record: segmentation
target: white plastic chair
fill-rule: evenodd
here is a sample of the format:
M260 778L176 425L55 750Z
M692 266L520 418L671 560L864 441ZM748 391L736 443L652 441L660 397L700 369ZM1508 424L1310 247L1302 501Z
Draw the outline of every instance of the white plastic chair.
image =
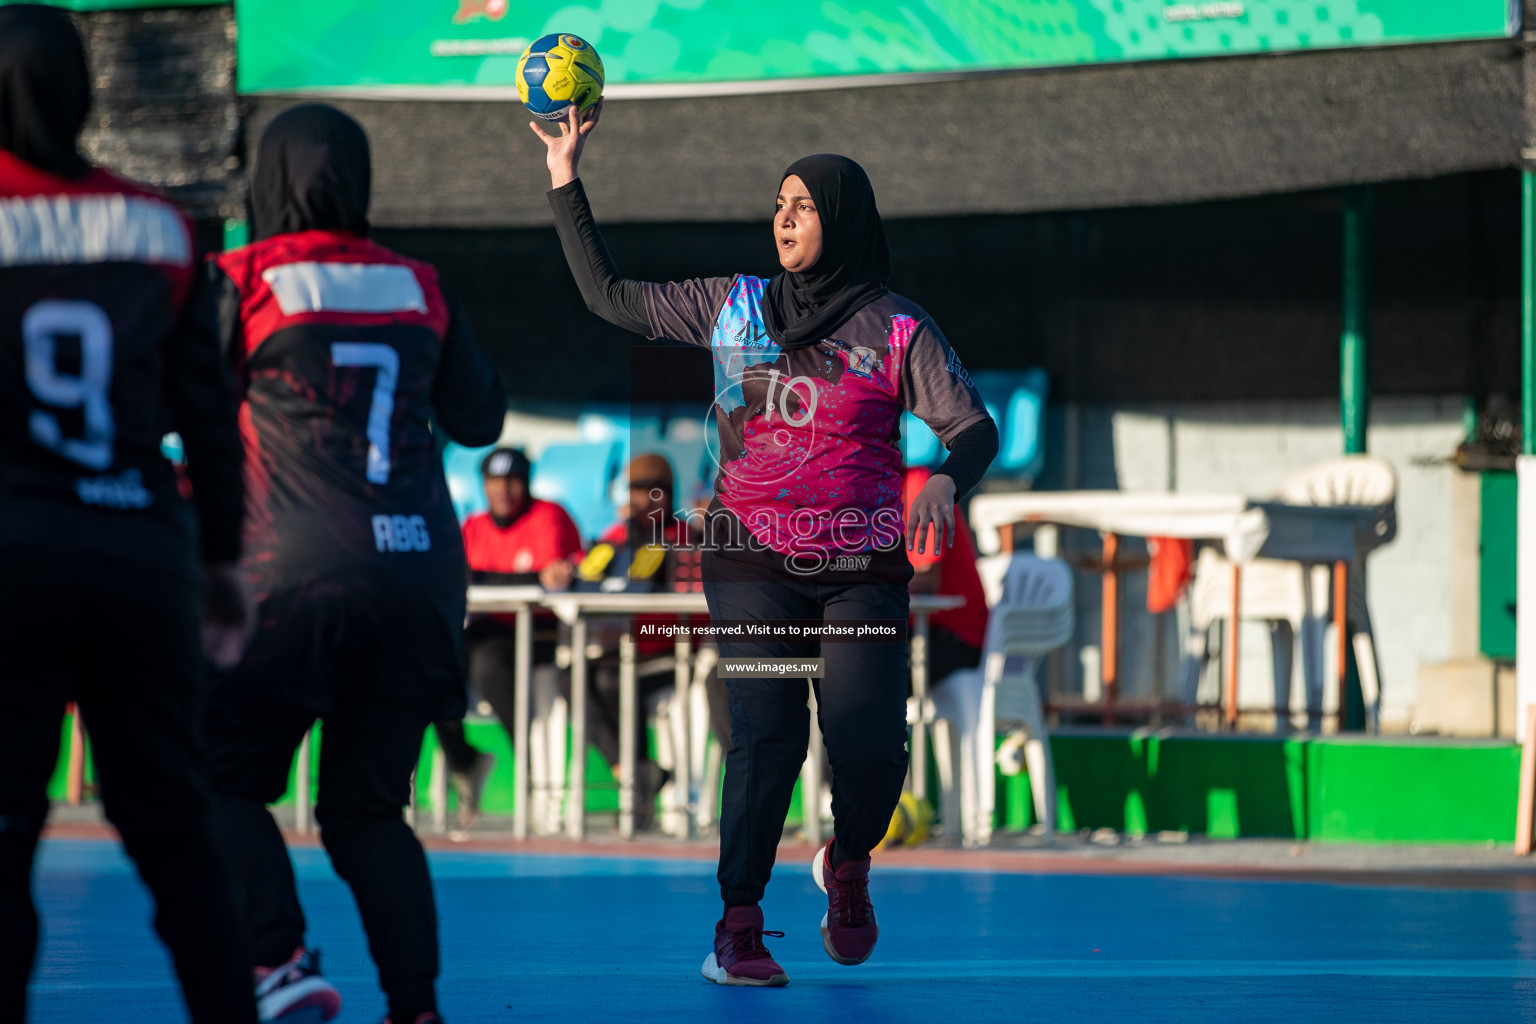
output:
M923 717L933 722L935 755L939 768L943 819L947 833L959 832L966 847L985 845L990 841L995 803L994 774L996 733L999 722L1024 724L1028 734L1025 751L1036 813L1048 836L1054 834L1056 814L1056 784L1037 673L1044 656L1070 641L1075 627L1072 571L1064 562L1023 554L1000 556L1008 565L1002 576L1000 597L991 612L981 667L953 672L934 687ZM959 793L955 789L952 731L959 732Z
M1381 676L1365 589L1365 555L1395 538L1395 501L1398 480L1390 463L1367 454L1328 459L1293 474L1283 482L1275 499L1286 503L1319 507L1368 507L1378 512L1369 529L1357 538L1357 554L1347 568L1345 618L1353 632L1353 645L1371 732L1379 731ZM1330 566L1262 558L1244 564L1241 576L1240 615L1245 620L1268 622L1272 638L1277 732L1283 728L1290 703L1294 638L1300 635L1307 710L1311 727L1320 727L1323 706L1325 634L1333 613ZM1209 658L1210 628L1227 618L1231 607L1231 562L1207 548L1199 556L1190 597L1191 627L1183 673L1183 694L1186 705L1195 703L1200 676Z

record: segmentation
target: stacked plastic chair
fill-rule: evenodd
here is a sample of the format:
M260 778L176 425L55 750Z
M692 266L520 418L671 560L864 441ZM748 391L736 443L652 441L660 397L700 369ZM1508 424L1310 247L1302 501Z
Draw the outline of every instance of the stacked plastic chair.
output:
M1037 817L1048 836L1054 834L1056 815L1056 785L1038 673L1045 656L1069 642L1075 629L1072 570L1064 562L1023 553L996 557L1007 560L998 598L991 610L981 667L953 672L934 687L922 716L934 724L934 747L940 778L943 823L947 834L958 832L967 848L990 843L995 807L994 765L996 735L999 724L1021 724L1027 732L1024 750ZM956 793L954 732L958 733L959 786Z
M1345 617L1350 630L1371 732L1379 731L1381 675L1365 588L1365 560L1370 551L1391 541L1396 533L1395 500L1399 483L1390 462L1366 454L1329 459L1299 471L1283 481L1275 500L1289 504L1319 507L1364 507L1376 511L1367 531L1357 537L1356 556L1348 566ZM1257 557L1242 568L1240 617L1269 624L1273 651L1276 731L1285 731L1292 684L1295 637L1300 634L1306 704L1310 729L1320 729L1323 709L1325 633L1331 618L1332 590L1329 566ZM1231 614L1231 562L1209 547L1200 553L1190 594L1190 629L1183 672L1183 699L1187 706L1196 704L1200 678L1210 657L1209 638L1212 628Z

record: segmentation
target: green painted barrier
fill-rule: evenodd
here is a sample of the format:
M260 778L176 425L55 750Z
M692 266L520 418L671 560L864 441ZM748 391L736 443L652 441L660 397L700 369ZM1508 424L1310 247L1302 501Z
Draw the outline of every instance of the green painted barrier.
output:
M1179 830L1215 838L1270 837L1368 843L1477 843L1513 841L1520 749L1513 742L1393 738L1157 735L1144 732L1074 733L1054 734L1051 743L1058 779L1059 829L1109 828L1132 834ZM482 808L487 814L510 815L513 809L514 764L508 736L493 719L465 723L470 743L497 756L496 768L483 793ZM1028 775L996 776L998 830L1019 831L1035 823ZM605 761L589 748L585 804L589 813L617 813L617 786ZM432 757L437 747L435 732L428 729L417 767L418 806L428 807ZM58 765L48 788L51 799L65 795L70 721L65 719ZM311 785L318 787L321 729L311 744ZM787 821L796 827L803 821L798 783ZM296 769L280 804L293 802ZM86 757L86 782L95 780L90 757ZM930 772L930 790L937 804L937 778Z
M1308 772L1312 797L1308 812L1308 838L1348 842L1455 843L1513 842L1521 749L1514 743L1322 739L1308 744Z
M1306 835L1305 741L1239 737L1222 739L1131 734L1102 736L1061 735L1051 738L1058 783L1058 824L1060 829L1109 828L1134 834L1161 831L1185 831L1223 838L1262 835L1300 838Z
M1058 825L1061 830L1109 828L1134 834L1161 831L1185 831L1215 838L1270 837L1349 842L1444 843L1508 842L1513 840L1520 749L1508 742L1412 740L1389 738L1232 737L1068 734L1051 737L1058 780ZM1002 830L1020 830L1035 823L1027 776L998 777Z

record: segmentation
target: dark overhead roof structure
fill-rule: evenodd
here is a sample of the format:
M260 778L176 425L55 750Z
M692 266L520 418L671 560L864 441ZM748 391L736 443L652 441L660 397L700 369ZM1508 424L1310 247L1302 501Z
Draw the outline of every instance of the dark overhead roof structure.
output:
M583 161L595 207L604 222L737 221L759 217L783 167L802 154L832 150L852 155L869 169L886 216L911 217L1158 205L1436 176L1517 165L1529 134L1524 44L1517 39L1010 72L921 84L773 94L612 101ZM363 122L373 140L377 170L374 218L386 226L524 226L548 223L542 148L528 129L528 114L516 102L347 99L333 101ZM292 97L248 97L250 140Z

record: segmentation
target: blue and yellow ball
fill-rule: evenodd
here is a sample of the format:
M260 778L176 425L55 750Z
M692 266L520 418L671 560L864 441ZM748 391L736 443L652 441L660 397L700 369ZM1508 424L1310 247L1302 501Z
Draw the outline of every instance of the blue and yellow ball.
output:
M602 62L594 47L580 37L565 33L555 33L538 38L519 56L515 79L519 98L536 117L549 121L563 121L568 107L574 103L583 114L601 99L604 78Z

